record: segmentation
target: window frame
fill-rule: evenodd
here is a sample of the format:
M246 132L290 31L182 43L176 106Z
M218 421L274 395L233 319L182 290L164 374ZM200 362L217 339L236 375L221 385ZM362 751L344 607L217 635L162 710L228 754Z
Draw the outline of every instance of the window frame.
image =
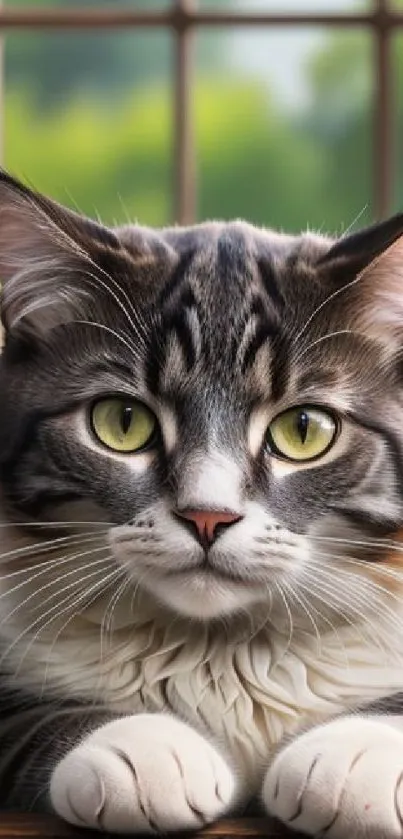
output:
M174 153L174 218L178 224L192 224L196 219L197 191L196 158L192 98L195 58L195 33L202 28L229 27L303 27L325 26L334 30L362 28L371 32L374 50L374 79L373 124L374 152L373 166L374 176L374 209L376 218L385 217L392 209L395 162L395 141L394 96L392 57L392 36L403 27L403 13L391 8L389 0L372 0L373 10L350 13L272 13L223 10L200 10L196 0L174 0L170 8L153 11L104 8L100 9L77 7L72 9L22 8L15 10L2 6L0 10L0 114L4 114L4 75L2 71L5 36L9 30L81 30L160 28L173 32L175 61L173 71ZM0 154L4 146L4 116L0 136Z

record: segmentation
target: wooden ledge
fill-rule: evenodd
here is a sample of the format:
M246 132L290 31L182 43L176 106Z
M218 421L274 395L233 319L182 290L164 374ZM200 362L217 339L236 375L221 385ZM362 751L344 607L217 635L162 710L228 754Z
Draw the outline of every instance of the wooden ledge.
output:
M29 814L18 814L0 813L0 836L4 839L89 839L96 836L107 836L104 834L98 834L91 831L72 828L54 817ZM291 837L298 839L298 835L294 831L292 833L271 820L263 818L247 818L243 819L230 819L221 821L200 832L189 834L192 839L230 839L234 837L253 837L263 839L286 839Z

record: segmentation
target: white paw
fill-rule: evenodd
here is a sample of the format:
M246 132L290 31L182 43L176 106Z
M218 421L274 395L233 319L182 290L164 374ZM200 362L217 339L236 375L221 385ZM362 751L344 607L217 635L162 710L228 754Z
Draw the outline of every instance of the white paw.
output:
M374 719L359 717L349 718L318 727L299 737L278 754L268 772L263 785L263 801L268 811L294 829L313 835L319 834L331 839L399 839L403 836L403 734L392 726Z
M148 833L199 828L221 816L229 808L235 792L235 782L233 774L221 756L204 738L182 722L163 714L143 714L114 721L96 730L63 758L54 771L51 780L51 800L55 811L70 823L113 832L135 832Z

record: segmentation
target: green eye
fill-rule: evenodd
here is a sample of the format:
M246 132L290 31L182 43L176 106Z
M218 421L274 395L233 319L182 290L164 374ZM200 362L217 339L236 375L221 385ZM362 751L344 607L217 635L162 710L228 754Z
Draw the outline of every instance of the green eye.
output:
M315 459L324 454L332 445L337 434L338 427L335 418L329 413L318 408L303 406L299 406L285 412L273 420L268 430L268 441L273 453L291 461L307 461Z
M117 397L101 399L92 407L91 416L91 424L96 437L111 450L124 453L132 453L144 448L151 440L156 430L157 422L152 412L143 404L134 400Z

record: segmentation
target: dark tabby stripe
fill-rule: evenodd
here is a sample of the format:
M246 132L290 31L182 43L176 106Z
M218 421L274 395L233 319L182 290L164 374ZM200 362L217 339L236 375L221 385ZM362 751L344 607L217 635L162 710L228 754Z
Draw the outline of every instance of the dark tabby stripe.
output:
M180 288L182 283L190 271L190 267L195 255L195 250L192 249L182 254L170 278L166 281L158 299L157 306L159 310L163 309L167 301L170 301L176 291L177 293Z
M165 355L170 333L175 334L181 346L184 356L187 369L191 369L195 362L195 351L192 334L183 307L196 307L196 301L191 287L187 284L183 287L194 256L194 250L190 250L183 254L171 276L164 285L157 302L158 320L157 330L150 345L145 365L145 377L148 389L155 395L160 391L160 375L165 362Z
M398 433L399 429L395 431L378 421L370 420L361 413L359 415L350 411L351 418L365 428L383 437L390 452L395 467L394 471L394 475L397 480L397 492L403 497L403 452Z
M250 339L245 348L243 357L240 361L241 371L244 375L248 369L253 365L257 353L267 341L271 342L271 340L277 333L276 326L272 326L267 323L262 322L258 325L254 334L252 334Z
M283 296L280 291L276 278L274 266L272 264L268 259L259 259L257 263L258 268L262 284L279 318L282 317L284 309L285 303Z
M190 371L194 365L196 360L196 351L194 345L192 331L186 316L187 309L181 307L178 311L172 312L168 320L164 324L167 333L166 342L166 346L168 343L168 336L173 334L180 345L185 361L187 371Z

